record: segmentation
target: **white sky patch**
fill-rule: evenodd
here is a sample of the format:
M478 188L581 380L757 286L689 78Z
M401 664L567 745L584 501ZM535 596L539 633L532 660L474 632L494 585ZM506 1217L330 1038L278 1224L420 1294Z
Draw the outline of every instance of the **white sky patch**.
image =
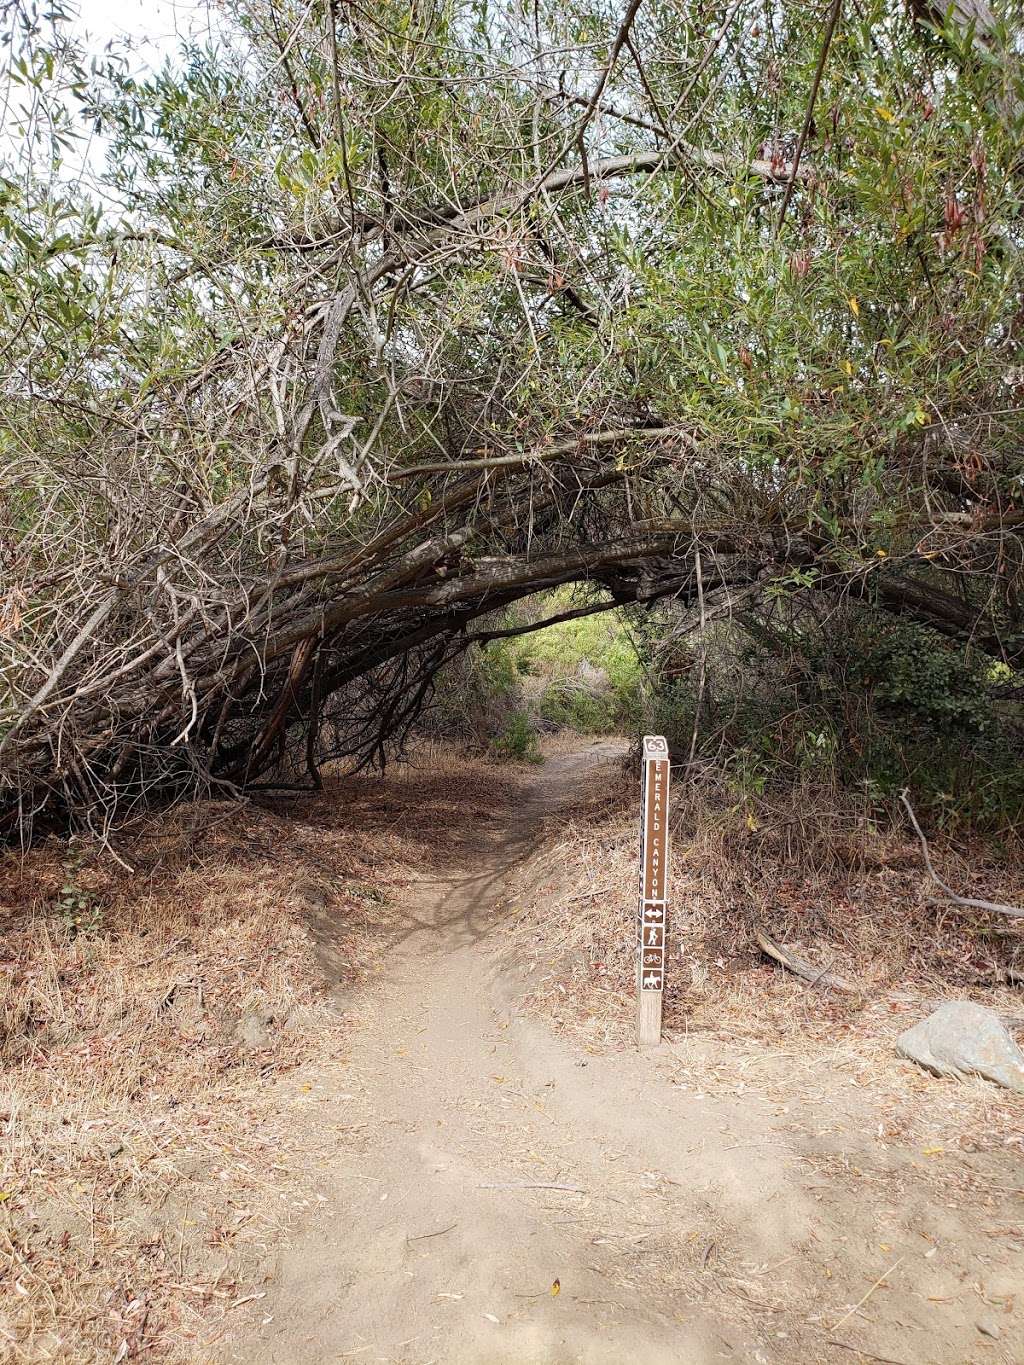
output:
M82 0L74 29L93 53L100 54L110 42L123 50L127 45L137 57L139 66L151 69L158 68L166 58L177 52L181 38L202 40L212 33L210 7L205 3L189 3L185 0Z
M158 71L167 61L175 62L186 42L203 43L213 40L224 23L212 0L80 0L75 17L66 26L86 60L100 61L109 56L124 60L131 75L143 78ZM59 67L49 97L61 104L70 116L75 144L61 149L59 162L47 171L46 138L26 137L26 129L47 130L46 116L30 117L28 111L33 102L31 92L16 85L0 92L0 168L18 178L34 167L65 185L81 185L116 218L119 211L102 182L108 147L107 138L78 117L76 102L59 94L60 74Z

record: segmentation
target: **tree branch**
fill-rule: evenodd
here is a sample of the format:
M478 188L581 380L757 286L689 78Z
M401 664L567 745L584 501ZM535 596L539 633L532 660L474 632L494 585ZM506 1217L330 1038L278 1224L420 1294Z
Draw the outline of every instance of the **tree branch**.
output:
M904 789L900 797L920 842L923 856L929 875L944 893L946 899L959 906L979 909L1013 918L1024 919L1024 908L1012 905L991 902L986 900L960 896L939 877L931 861L928 845L909 800L908 790Z

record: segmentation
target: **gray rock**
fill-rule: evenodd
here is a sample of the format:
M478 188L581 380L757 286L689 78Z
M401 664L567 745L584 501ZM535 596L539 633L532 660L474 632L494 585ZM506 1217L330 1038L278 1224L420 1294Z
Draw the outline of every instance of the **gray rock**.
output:
M993 1339L998 1339L1001 1333L1000 1328L995 1322L994 1319L986 1317L978 1320L976 1324L978 1331L982 1334Z
M972 1075L979 1076L1017 1092L1024 1093L1024 1056L995 1012L986 1007L962 1000L946 1002L926 1019L900 1036L896 1045L899 1053L937 1075L964 1078Z

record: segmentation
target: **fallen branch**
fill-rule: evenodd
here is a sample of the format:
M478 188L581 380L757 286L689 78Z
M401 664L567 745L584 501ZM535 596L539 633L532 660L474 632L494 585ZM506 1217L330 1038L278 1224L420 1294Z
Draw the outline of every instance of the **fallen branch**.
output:
M790 950L774 941L760 925L754 925L754 936L758 945L765 954L784 968L813 985L834 989L845 993L859 995L861 993L856 986L826 969L818 968L798 957Z
M931 860L928 844L918 822L908 797L907 789L904 789L900 797L920 842L923 856L928 872L932 879L942 890L949 901L960 906L979 909L1008 916L1012 918L1024 919L1024 909L1018 906L992 902L982 899L961 896L952 890L937 874Z
M857 1304L850 1308L846 1314L836 1322L830 1330L830 1336L861 1308L876 1290L885 1283L887 1276L895 1271L906 1257L900 1256L871 1286L858 1302Z
M459 1225L457 1221L445 1227L431 1232L411 1237L407 1236L406 1240L410 1243L415 1241L424 1240L443 1235L453 1230Z
M570 1184L539 1182L512 1181L508 1182L486 1183L478 1185L478 1189L538 1189L585 1193L584 1187Z

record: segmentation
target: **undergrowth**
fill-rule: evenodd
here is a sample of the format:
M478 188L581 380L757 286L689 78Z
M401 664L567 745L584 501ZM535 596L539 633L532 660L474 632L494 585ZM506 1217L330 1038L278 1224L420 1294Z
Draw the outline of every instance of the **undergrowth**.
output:
M500 761L517 761L538 764L543 762L537 731L529 714L522 710L516 710L509 714L500 733L493 739L490 748L491 755Z
M729 624L713 628L702 641L678 640L668 648L656 631L645 642L652 682L643 697L642 728L667 735L676 763L694 762L694 775L711 766L740 801L771 795L777 800L820 801L822 813L852 804L884 823L904 788L935 830L1014 837L1024 826L1024 730L1017 702L1000 696L1014 691L1015 675L919 626L899 621L882 626L850 613L829 620L827 628L747 632Z
M560 622L536 632L510 636L472 647L444 670L437 681L434 704L420 728L422 733L466 742L476 753L486 752L499 762L540 762L539 739L544 734L562 730L584 735L604 735L635 730L641 710L642 668L627 621L620 611L609 611ZM485 623L489 630L515 631L538 621L597 602L594 593L560 587L496 615Z
M839 796L808 781L784 794L739 789L728 769L704 766L698 778L674 781L671 795L670 932L665 1015L667 1030L727 1032L765 1041L799 1035L823 1041L840 1022L853 1028L860 1013L893 991L908 990L923 998L965 994L1013 1013L1017 1001L1002 983L1006 967L1024 971L1024 932L1019 924L943 905L923 869L918 844L906 834L894 809L882 820L872 802L853 794ZM514 874L509 903L518 908L517 934L522 952L535 963L535 998L570 1028L598 1028L604 1040L623 1044L633 1026L638 791L635 764L631 759L616 782L604 775L550 831L543 849ZM943 838L934 842L933 855L945 878L965 895L1021 904L1024 890L1018 846ZM860 994L849 996L809 988L767 960L753 937L757 925L809 962L854 982Z
M272 1104L270 1084L310 1058L338 1030L301 917L301 894L289 857L269 857L273 831L266 821L213 807L183 809L130 842L134 873L128 874L98 849L83 849L62 861L56 851L36 850L21 863L11 854L0 868L0 1118L4 1147L0 1217L0 1336L5 1360L90 1362L136 1358L193 1359L211 1312L225 1312L257 1275L268 1245L306 1194L293 1171L294 1145Z
M854 609L837 610L820 620L781 606L774 617L742 617L713 624L701 635L686 616L682 630L673 608L599 612L473 648L442 676L434 716L437 730L501 761L538 761L537 737L558 730L587 735L665 734L678 771L687 768L692 778L709 771L751 822L758 818L746 807L756 799L820 802L823 818L832 809L857 807L865 819L887 821L904 788L934 831L1015 838L1024 826L1024 719L1020 711L1021 679L1012 670L909 621L881 622ZM492 619L488 628L509 631L599 601L593 594L560 588Z

